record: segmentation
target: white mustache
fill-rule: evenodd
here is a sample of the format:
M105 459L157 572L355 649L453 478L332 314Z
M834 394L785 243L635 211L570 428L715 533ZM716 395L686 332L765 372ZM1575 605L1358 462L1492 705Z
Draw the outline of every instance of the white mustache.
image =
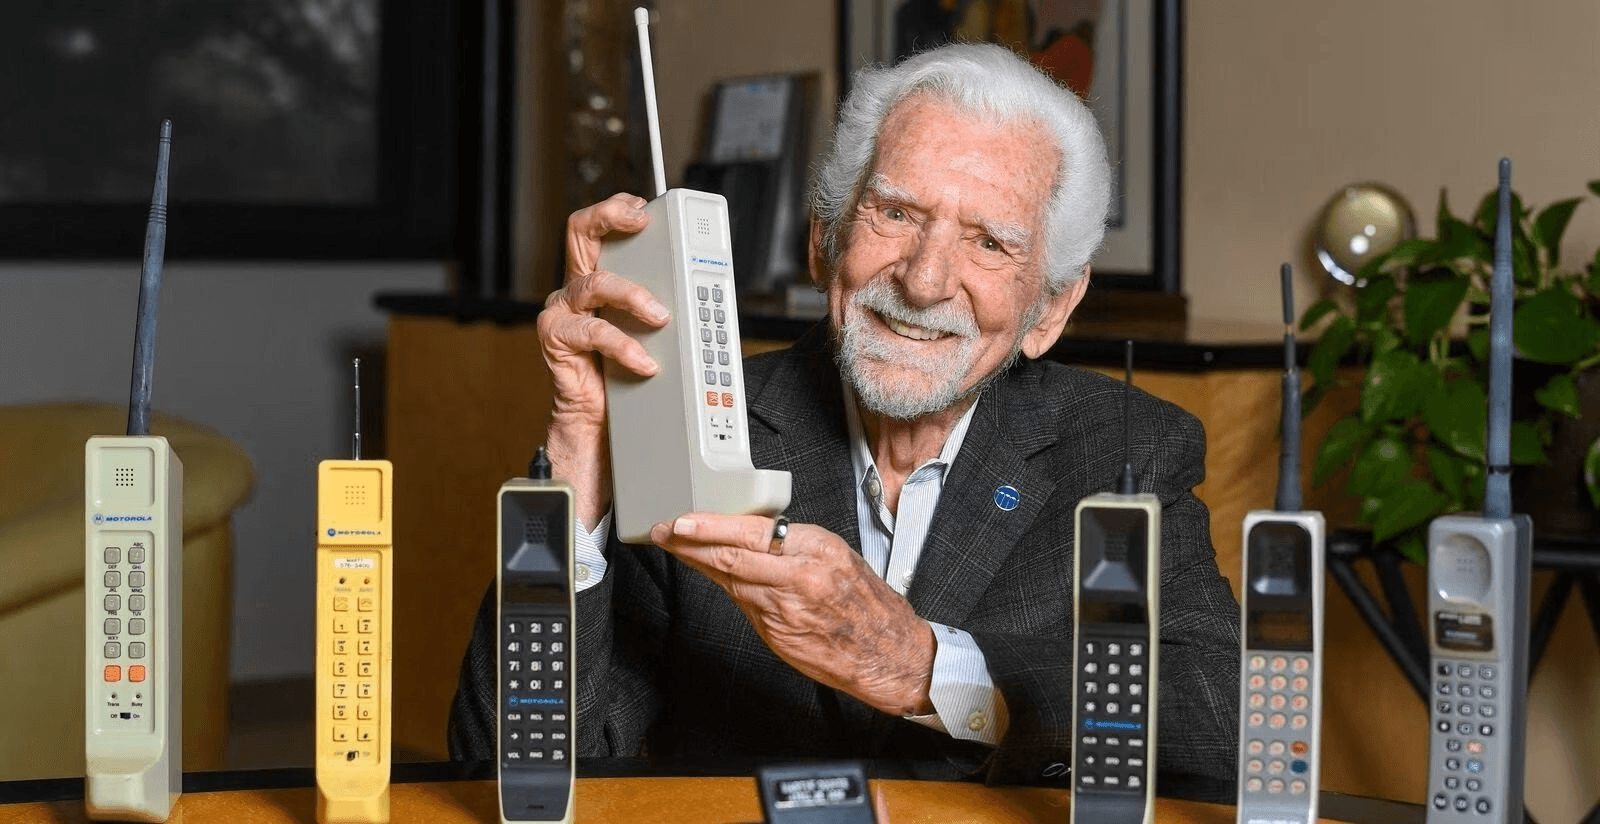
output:
M887 319L936 332L945 333L967 338L977 338L978 330L975 321L970 313L957 306L950 304L920 309L907 304L897 289L888 280L875 280L863 286L851 299L851 305L870 310Z

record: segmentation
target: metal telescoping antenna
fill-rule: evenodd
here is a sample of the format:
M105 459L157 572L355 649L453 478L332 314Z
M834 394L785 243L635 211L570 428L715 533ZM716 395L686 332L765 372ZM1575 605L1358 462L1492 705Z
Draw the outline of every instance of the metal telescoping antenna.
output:
M127 434L131 436L148 436L153 378L154 353L167 224L168 176L171 135L171 121L163 120L160 131L156 177L145 237L135 334Z
M1489 519L1505 519L1511 517L1510 468L1510 410L1512 386L1511 362L1513 327L1513 300L1511 163L1508 157L1499 161L1498 202L1493 271L1491 285L1489 369L1489 403L1487 425L1487 466L1484 501L1484 518Z
M1300 466L1301 414L1300 381L1296 361L1295 318L1291 266L1285 262L1280 269L1284 331L1284 371L1281 388L1282 419L1281 423L1282 439L1275 509L1281 512L1298 512L1301 508Z
M644 7L636 7L634 13L639 45L640 59L654 182L657 197L666 194L666 188L652 60L648 32L650 11Z
M1133 341L1129 338L1125 343L1125 377L1123 415L1123 449L1124 455L1123 468L1119 486L1119 494L1130 495L1135 493L1134 473L1131 461L1130 417L1131 403L1131 392L1133 377Z
M354 417L352 455L353 460L361 460L362 447L361 440L361 427L362 419L360 383L360 358L353 358L354 384Z

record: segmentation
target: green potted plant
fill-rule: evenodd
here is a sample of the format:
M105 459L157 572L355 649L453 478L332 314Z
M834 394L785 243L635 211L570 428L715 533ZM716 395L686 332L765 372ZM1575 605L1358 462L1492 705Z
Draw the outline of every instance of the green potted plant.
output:
M1470 221L1454 217L1441 190L1436 237L1409 239L1366 264L1356 277L1365 281L1348 307L1329 297L1310 306L1299 321L1302 331L1330 318L1307 359L1314 382L1305 404L1307 412L1341 380L1337 367L1351 356L1362 367L1359 408L1338 420L1323 438L1313 463L1313 483L1320 485L1347 467L1346 491L1360 500L1359 520L1372 528L1374 543L1390 542L1409 559L1424 562L1427 523L1438 514L1481 509L1485 455L1489 280L1492 270L1496 197L1493 191L1483 198ZM1579 390L1600 390L1600 386L1600 249L1576 272L1561 268L1561 238L1582 197L1559 201L1535 212L1513 196L1514 341L1517 359L1511 457L1519 478L1528 475L1524 468L1549 466L1558 434L1571 434L1583 409ZM1582 476L1600 474L1600 444L1591 434L1579 447L1559 446L1559 464L1571 466L1570 477L1554 481L1570 485L1586 508L1600 506L1600 490L1581 491ZM1600 196L1600 180L1587 185Z

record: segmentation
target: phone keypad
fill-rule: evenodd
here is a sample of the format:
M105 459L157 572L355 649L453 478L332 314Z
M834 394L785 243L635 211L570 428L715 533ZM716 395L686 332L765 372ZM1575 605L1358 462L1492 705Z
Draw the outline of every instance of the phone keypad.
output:
M378 740L381 662L378 655L381 649L379 631L379 572L375 569L334 570L335 584L321 620L327 621L326 644L328 674L332 677L326 681L328 717L331 721L331 740L335 743L369 743ZM348 750L341 755L348 761L377 760L376 751L370 748Z
M697 272L697 284L694 288L698 322L699 361L710 445L736 449L741 442L737 429L739 425L734 388L734 370L738 368L737 341L732 331L733 294L721 284L725 279Z
M98 638L91 640L91 648L99 653L99 692L103 700L100 728L153 729L150 707L153 672L153 636L149 628L150 613L146 606L151 587L148 545L154 537L147 533L107 533L96 533L102 543L98 555L104 567L99 573L104 592L99 602L100 619L90 630L99 629Z
M1312 756L1311 701L1314 664L1310 655L1290 653L1253 653L1248 656L1245 678L1245 717L1243 777L1246 791L1303 796L1309 791L1309 760Z
M1443 768L1431 770L1438 783L1429 802L1436 809L1489 816L1497 811L1495 802L1482 791L1499 734L1500 690L1498 665L1466 661L1435 660L1433 673L1434 763ZM1444 753L1438 754L1440 743Z
M504 705L500 728L502 764L507 767L543 765L566 767L571 757L571 641L570 622L564 617L530 617L508 617L502 621L500 641L501 689Z
M1149 712L1149 661L1147 641L1122 638L1096 638L1080 640L1077 700L1078 727L1075 745L1076 782L1080 790L1125 791L1146 792L1148 746L1146 735Z

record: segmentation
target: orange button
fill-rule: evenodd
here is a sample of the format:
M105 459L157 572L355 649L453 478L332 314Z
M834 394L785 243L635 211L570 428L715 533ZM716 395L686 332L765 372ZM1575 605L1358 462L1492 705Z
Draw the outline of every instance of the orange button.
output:
M129 680L135 683L144 682L146 675L146 667L142 665L133 665L129 667Z
M722 393L722 405L731 409L734 405L734 399L732 393Z
M106 665L104 668L104 680L108 682L116 682L121 680L121 669L120 665Z
M1303 741L1295 741L1290 745L1291 752L1296 755L1304 755L1308 750L1308 745Z
M706 402L708 406L718 406L719 401L718 398L718 393L714 391L706 391Z

